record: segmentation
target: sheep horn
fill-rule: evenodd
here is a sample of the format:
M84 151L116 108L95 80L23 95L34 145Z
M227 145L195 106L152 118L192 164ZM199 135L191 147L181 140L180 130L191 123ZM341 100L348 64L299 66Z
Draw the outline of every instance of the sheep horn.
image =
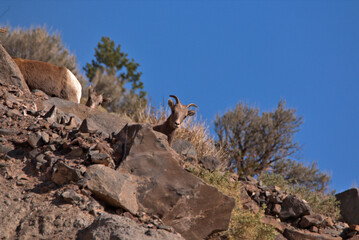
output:
M170 95L170 97L174 98L176 100L176 104L181 104L177 96L173 95Z
M187 109L188 108L192 106L198 108L198 106L196 104L192 103L191 103L187 105Z

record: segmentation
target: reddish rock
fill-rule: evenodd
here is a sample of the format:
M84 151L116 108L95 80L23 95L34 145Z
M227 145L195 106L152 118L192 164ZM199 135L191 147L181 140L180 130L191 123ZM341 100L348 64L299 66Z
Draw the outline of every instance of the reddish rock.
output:
M323 223L325 227L326 226L329 227L333 227L334 225L333 221L330 217L326 217Z
M299 226L302 228L308 228L314 226L316 226L317 227L322 225L324 221L324 217L322 215L318 214L313 214L311 215L303 216L300 222L299 221Z

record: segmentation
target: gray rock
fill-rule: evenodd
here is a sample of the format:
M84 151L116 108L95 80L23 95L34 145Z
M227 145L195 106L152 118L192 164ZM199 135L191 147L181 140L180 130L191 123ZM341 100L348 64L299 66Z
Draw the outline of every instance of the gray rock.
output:
M198 160L199 164L200 164L206 169L210 171L215 171L219 167L221 163L219 159L213 156L205 156L205 157Z
M79 231L78 240L102 240L106 239L117 240L185 240L179 234L171 233L164 230L158 229L149 229L139 225L131 219L125 217L106 213L103 213L97 217L92 224L83 230Z
M183 139L179 139L175 141L174 141L172 145L172 148L179 154L187 158L192 158L196 159L197 158L197 154L195 149L193 145L188 141Z
M96 165L92 165L87 168L84 180L85 184L84 185L92 192L94 196L100 199L108 205L115 207L119 207L125 209L133 214L138 214L138 206L136 196L138 186L135 180L135 178L125 173L121 173L103 165L97 164Z
M76 203L80 202L82 198L81 197L81 196L74 191L75 190L69 189L65 191L61 194L61 196L66 202L71 203Z
M289 195L284 199L282 204L281 206L281 210L279 216L281 220L294 219L296 219L306 215L310 215L310 208L308 204L303 200L293 195Z
M336 199L340 202L340 215L341 213L342 220L350 224L355 224L359 225L359 192L358 188L353 188L340 193L335 195Z
M81 172L79 169L72 168L61 162L58 162L53 168L53 172L51 178L51 180L55 183L59 185L62 185L68 183L72 181L75 182L79 181L82 177Z

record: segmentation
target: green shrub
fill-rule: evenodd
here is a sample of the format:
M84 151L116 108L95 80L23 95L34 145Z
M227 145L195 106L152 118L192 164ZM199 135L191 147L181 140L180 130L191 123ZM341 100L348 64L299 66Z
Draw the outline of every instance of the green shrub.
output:
M227 164L233 171L234 169L242 176L254 176L261 173L269 168L276 162L282 159L292 157L300 150L300 145L294 139L295 133L299 131L300 126L302 122L302 117L297 116L295 109L287 108L284 100L281 100L275 110L271 112L260 112L258 108L251 107L240 102L236 106L233 110L230 110L221 116L217 115L215 122L215 131L218 136L218 142L227 154Z

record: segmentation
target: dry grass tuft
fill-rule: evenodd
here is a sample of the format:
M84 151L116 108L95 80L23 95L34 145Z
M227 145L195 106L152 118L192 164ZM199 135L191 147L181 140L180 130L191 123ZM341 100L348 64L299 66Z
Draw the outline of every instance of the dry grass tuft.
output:
M198 158L201 158L207 156L213 156L223 160L224 154L222 149L218 149L215 144L214 138L209 134L209 128L206 124L206 122L199 119L195 117L190 117L182 124L181 128L177 130L175 135L175 139L184 139L192 143L192 144L196 150Z

